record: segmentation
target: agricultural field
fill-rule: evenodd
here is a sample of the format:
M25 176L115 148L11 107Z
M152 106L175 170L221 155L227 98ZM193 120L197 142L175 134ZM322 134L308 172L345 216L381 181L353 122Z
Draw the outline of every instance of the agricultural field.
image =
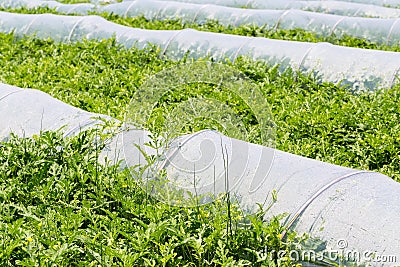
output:
M308 238L291 232L282 239L284 228L279 216L269 221L263 221L264 209L249 215L226 195L210 204L183 208L160 202L145 193L129 173L114 165L102 165L97 162L102 146L93 147L96 131L87 131L65 139L60 132L45 132L31 138L12 137L0 143L0 266L296 266L301 264L271 251L289 250ZM276 125L275 147L280 150L329 163L352 168L380 172L400 182L400 100L399 85L376 91L351 92L346 86L317 81L315 77L290 70L279 72L279 66L272 67L261 61L256 61L240 56L235 62L225 61L220 63L241 71L260 89L269 105ZM122 120L135 91L151 76L161 71L184 63L210 60L210 58L173 60L163 55L157 46L141 49L124 47L113 39L58 43L50 39L43 40L32 36L21 37L10 33L0 33L0 82L24 88L37 88L64 102L87 111L104 114ZM179 20L150 21L143 17L125 18L112 14L100 13L107 20L130 27L159 30L177 30L189 28L205 31L304 42L327 42L342 46L400 52L400 46L381 45L352 37L323 37L300 29L272 31L250 25L227 27L211 20L202 25L184 24ZM224 101L240 114L243 121L250 127L257 127L248 108L233 96L228 97L212 89L192 85L186 90L180 90L158 105L167 109L190 97L212 97ZM2 9L1 11L36 14L57 12L50 8L26 9ZM216 127L210 119L191 127L190 132ZM61 1L65 3L80 3L86 1ZM251 142L260 143L255 137Z

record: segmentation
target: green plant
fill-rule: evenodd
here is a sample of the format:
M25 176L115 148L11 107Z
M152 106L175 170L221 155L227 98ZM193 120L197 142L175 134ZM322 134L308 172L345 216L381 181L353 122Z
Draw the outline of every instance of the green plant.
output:
M241 71L260 87L269 103L277 125L276 132L276 148L289 152L348 167L378 171L388 175L396 180L400 179L399 152L399 117L400 111L398 86L391 89L353 94L343 87L338 87L332 84L316 82L313 78L289 71L280 74L277 67L272 68L263 63L242 58L233 63L227 63ZM91 41L69 44L59 44L49 40L44 41L32 38L15 39L13 35L0 34L0 65L2 69L0 81L23 87L37 88L48 93L65 102L88 111L106 114L120 119L124 119L125 109L136 90L147 78L163 69L187 61L175 62L161 56L156 47L150 47L146 50L130 49L123 48L112 40L106 40L99 42ZM220 99L227 99L234 108L250 126L258 122L253 121L246 105L223 93L214 91L209 87L193 85L189 88L182 88L167 96L159 105L161 112L164 105L170 108L176 103L190 96L202 95ZM191 130L199 130L213 124L205 121Z
M118 165L98 165L98 155L103 146L101 141L104 137L99 139L99 130L95 129L81 133L74 137L63 138L61 132L44 132L31 138L21 138L11 135L8 141L0 144L0 266L46 266L50 265L65 266L247 266L274 266L280 260L280 266L292 266L290 260L279 259L269 253L260 259L260 254L266 246L278 250L287 249L289 242L282 242L278 236L283 230L278 218L274 218L268 223L263 221L264 212L261 210L253 215L245 215L234 201L228 206L222 198L207 205L183 208L171 206L158 201L145 193L127 169L123 171L118 170ZM228 221L231 225L229 232L225 226ZM95 139L98 145L94 146Z
M103 166L98 164L97 158L100 146L93 148L93 137L97 132L87 132L64 140L59 133L43 133L32 138L23 139L12 136L7 143L0 143L0 266L24 265L99 266L142 265L189 266L222 265L226 266L252 264L256 266L291 266L289 259L279 259L263 252L263 248L288 249L293 241L281 242L280 235L283 229L278 218L263 223L263 210L254 215L246 215L232 202L219 200L210 205L184 209L168 206L148 196L126 171L119 172L118 166ZM398 124L400 117L400 98L398 86L382 91L354 94L343 87L316 81L313 77L287 71L281 74L276 68L240 57L235 63L225 63L241 71L260 87L272 110L277 128L277 149L349 167L379 171L400 182L400 128ZM32 37L16 38L11 34L0 34L0 80L10 84L42 90L65 102L89 111L101 113L123 119L126 107L137 88L151 75L163 69L186 61L175 62L162 56L156 46L145 50L127 49L117 44L115 40L85 41L69 44L61 44L48 40L39 40ZM108 14L101 14L106 18L126 25L156 29L179 29L191 26L211 31L294 40L320 41L325 39L300 30L271 32L251 26L230 29L213 22L203 25L184 25L179 21L149 21L142 18L124 19ZM257 124L247 106L233 96L206 86L194 84L173 91L159 102L154 115L162 114L189 97L207 96L228 102L250 128ZM399 51L399 47L377 46L362 40L347 37L339 39L331 37L333 43L357 47ZM192 131L213 127L212 122L204 120L185 130ZM39 10L23 12L44 12Z

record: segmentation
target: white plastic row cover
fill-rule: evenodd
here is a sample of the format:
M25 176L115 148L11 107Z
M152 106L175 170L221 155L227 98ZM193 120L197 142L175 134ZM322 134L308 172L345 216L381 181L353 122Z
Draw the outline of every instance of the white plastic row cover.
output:
M173 0L178 2L199 3L199 4L212 3L219 5L238 7L254 8L263 9L261 8L267 9L265 2L268 2L268 0L208 0ZM353 3L366 4L380 6L400 7L400 0L337 0L338 2L342 2L342 5L348 5ZM120 2L133 1L131 0L121 0L123 1L115 0L91 0L90 3L101 4L108 4L113 3ZM290 2L288 1L295 2L293 1L302 2L335 2L331 0L301 0L303 1L295 0L281 0L275 2Z
M400 7L400 1L398 0L337 0L340 1L348 3L350 2L367 4L371 4L379 6L389 6ZM329 0L319 0L322 1L331 1ZM306 0L304 1L308 1L310 0Z
M398 249L400 245L400 202L400 185L388 177L379 173L360 171L329 164L230 138L213 131L203 131L190 135L182 136L173 142L164 155L169 155L168 164L163 165L169 177L174 178L175 182L190 191L193 174L193 161L198 166L208 166L196 171L196 185L198 195L210 193L215 195L225 192L229 183L229 190L237 199L245 210L253 211L258 202L266 208L272 205L266 215L266 219L276 215L287 213L283 223L300 234L306 233L327 243L326 247L319 248L326 252L338 250L339 241L344 240L346 246L340 248L352 252L371 252L378 256L393 256L400 262L400 255ZM99 122L96 117L108 118L102 115L85 112L61 102L40 91L21 88L0 84L0 140L6 140L11 132L26 137L48 130L55 130L64 125L65 135L76 134L83 127L94 127ZM130 130L116 135L101 154L101 162L106 158L114 160L122 160L125 166L135 166L146 161L135 145L150 153L144 143L151 140L147 131L139 130ZM380 262L373 266L392 266L395 262ZM276 189L276 202L272 195ZM361 257L358 263L368 260ZM206 152L207 157L198 157ZM229 176L224 176L228 170ZM225 148L224 155L221 147ZM179 145L179 150L174 149Z
M345 35L365 39L379 44L398 45L400 41L400 19L389 19L350 17L310 12L298 10L249 10L211 5L202 5L163 1L145 0L139 0L132 2L126 2L99 7L98 10L116 14L127 17L134 17L142 15L151 20L180 18L183 22L203 24L208 20L216 20L222 25L229 26L254 25L272 30L279 29L301 29L325 36L333 35L337 37ZM68 5L62 5L57 9L69 12L87 14L90 9L89 5L80 5L80 8L71 5L67 11ZM27 0L19 0L21 5L25 2L29 2L28 7L39 6L43 6L43 1L31 2ZM9 2L9 0L0 0L0 5L8 6L4 1Z
M87 3L70 4L66 4L55 1L30 0L29 0L0 0L0 8L26 8L31 9L41 7L46 7L51 8L63 13L68 14L74 13L79 14L88 14L89 11L94 11L96 6L95 4Z
M244 1L220 0L175 0L173 1L197 4L210 4L230 7L241 8L245 6L251 7L251 9L277 9L282 10L295 9L332 14L348 16L366 17L389 18L399 18L399 9L382 6L373 5L370 3L356 3L337 1L319 1L311 0L313 1L282 0L278 1L274 0ZM163 1L170 1L168 0L160 0Z
M386 19L354 17L349 17L311 12L298 10L260 10L242 9L211 5L203 5L151 0L139 0L132 2L126 2L114 5L105 6L100 10L128 17L133 17L142 15L151 20L180 18L185 22L202 24L209 20L216 20L221 24L227 26L231 25L236 26L250 24L260 26L264 26L268 29L303 29L324 36L334 35L338 37L345 35L361 38L373 42L392 45L399 44L400 38L400 19Z
M400 9L391 8L357 3L345 3L338 1L307 1L285 0L281 1L269 0L262 1L262 9L269 10L286 10L293 9L346 16L385 18L400 18ZM130 7L131 3L135 8L143 4L144 0L128 1L106 5L86 4L64 4L54 1L28 0L0 0L0 7L7 8L13 8L26 7L31 8L47 6L51 8L55 8L57 11L69 14L74 13L84 15L91 11L106 11L131 16L138 13ZM176 7L178 10L183 9L187 9L191 4L212 5L207 7L198 7L200 12L206 12L201 9L219 9L224 13L223 5L215 6L220 2L210 1L194 1L187 3L174 1L161 1L157 2L151 1L146 5L153 10L158 6L163 6L168 5ZM235 14L242 13L246 16L253 14L256 16L264 15L255 9L242 9L240 5L227 5L227 7L236 8L240 8L240 10L234 11L227 9L225 12L231 12ZM256 21L260 19L256 17ZM165 4L160 3L165 2Z
M218 5L237 7L245 7L259 9L263 9L268 8L265 0L174 0L180 2L197 3L201 4L208 3L212 3ZM400 0L337 0L338 2L342 2L343 5L347 5L352 3L369 4L379 6L383 6L400 7ZM281 0L275 2L288 2L294 0ZM334 1L328 0L322 0L319 2L332 2ZM315 0L305 0L306 2ZM127 0L122 0L125 1Z
M239 36L205 32L201 32L189 29L176 31L163 30L157 31L132 28L110 22L98 16L64 16L48 14L35 15L0 12L0 32L13 32L17 35L34 35L38 38L50 38L60 42L80 41L84 39L100 39L116 37L117 42L129 48L133 46L141 49L151 44L157 45L162 49L163 53L173 59L181 59L187 54L191 58L211 57L217 60L229 59L233 61L239 56L248 56L256 60L262 60L273 66L279 64L279 69L283 71L289 68L306 73L313 73L317 79L349 86L353 90L375 90L379 88L389 88L398 82L398 75L400 64L400 53L352 48L337 46L326 43L314 43L298 42Z

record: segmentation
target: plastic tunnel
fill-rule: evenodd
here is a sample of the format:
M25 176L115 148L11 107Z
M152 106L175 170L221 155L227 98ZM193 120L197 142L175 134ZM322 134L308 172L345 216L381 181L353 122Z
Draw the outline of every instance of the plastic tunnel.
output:
M212 5L202 5L173 2L137 0L137 1L120 3L101 7L100 10L126 17L134 17L142 15L148 19L153 20L172 19L181 18L183 22L203 24L208 20L216 20L221 24L227 26L231 25L236 26L250 24L269 29L295 29L299 28L325 36L334 35L338 37L345 35L366 39L373 42L392 45L400 42L400 25L399 25L400 10L397 10L397 19L386 19L351 17L317 13L293 9L285 10L259 10L234 8Z
M229 7L241 8L248 7L252 9L277 9L281 10L298 9L309 11L325 13L348 16L367 17L390 18L398 18L399 9L382 6L373 5L368 3L357 3L337 1L308 1L286 0L277 1L271 0L253 1L241 1L219 0L214 1L210 0L176 0L176 2L182 2L196 4L211 4ZM168 0L159 0L163 2Z
M196 174L198 180L199 194L208 193L217 194L226 190L228 181L228 189L246 210L253 210L257 202L270 209L266 212L266 220L275 215L286 213L283 223L290 229L299 233L307 233L312 237L323 241L325 245L321 250L334 251L340 249L362 256L356 260L373 262L371 255L391 257L400 261L399 247L400 215L400 185L388 177L378 173L356 170L325 163L227 137L215 131L203 131L193 134L180 137L164 152L167 156L161 165L171 177L177 177L184 184L193 174L192 168L194 161L199 168ZM102 115L85 112L59 101L40 91L0 84L0 140L7 140L7 136L12 132L24 137L32 136L46 130L56 130L62 126L66 135L71 135L100 123L99 118L112 119ZM101 157L123 160L127 166L134 166L140 162L141 154L135 146L144 147L143 143L149 140L148 132L141 130L131 130L126 133L119 133L105 150ZM345 239L346 247L337 242ZM373 266L387 266L380 263L373 263ZM198 158L201 153L210 156ZM365 258L365 252L370 252L369 258ZM228 180L223 176L229 172ZM221 147L226 148L224 156ZM275 190L277 198L272 197Z
M131 2L126 2L97 7L89 4L68 5L55 2L49 2L48 6L65 13L76 13L84 15L91 11L107 12L119 15L125 17L136 17L141 15L150 20L180 19L185 23L192 23L203 24L210 20L217 20L221 25L230 26L238 26L251 24L271 30L282 29L303 29L317 34L323 36L329 36L333 35L337 37L344 35L361 38L376 43L392 45L400 43L400 18L390 19L351 17L317 13L293 9L287 10L261 10L233 8L213 5L204 5L162 1L144 0L138 0ZM30 8L42 6L46 6L46 2L22 0L11 2L8 0L0 0L0 6L7 7L18 7L23 6ZM400 17L400 8L397 13L397 17Z
M381 6L393 6L397 7L398 6L400 2L397 0L340 0L338 1L348 2L363 3L367 4L371 4ZM330 1L328 0L322 0L325 1Z
M0 7L7 8L17 8L24 7L29 8L46 7L53 8L57 11L69 14L72 13L83 15L87 15L89 11L108 12L126 16L136 16L145 8L149 8L149 11L144 14L150 15L157 7L160 11L159 17L162 18L167 15L175 8L177 14L182 14L187 9L191 10L195 9L199 12L200 17L207 13L210 17L215 13L225 14L232 13L235 17L239 16L245 18L251 15L256 16L254 24L263 23L261 16L268 16L268 10L289 10L291 9L346 16L376 18L400 18L400 9L383 7L374 5L351 3L345 3L337 1L301 1L291 0L279 1L267 0L263 2L262 9L244 9L237 5L229 6L217 5L212 1L199 1L195 3L190 3L170 1L147 1L143 0L127 1L120 3L112 3L107 5L85 4L63 4L55 1L27 0L0 0ZM218 12L210 12L215 9ZM193 18L197 17L196 13Z
M30 0L0 0L0 7L5 8L26 8L31 9L35 8L42 7L54 8L56 11L68 14L72 13L83 14L88 14L89 11L94 11L96 5L88 3L70 4L65 4L55 1Z
M240 7L255 8L265 8L265 2L267 1L261 0L174 0L178 2L204 3L214 3L220 5ZM398 7L400 3L398 0L336 0L339 2L345 2L346 4L357 3L374 5L379 6L385 6ZM91 0L90 3L101 4L114 3L119 0ZM317 2L319 1L313 0L303 0L303 2ZM296 1L301 2L296 0L281 0L280 2ZM320 2L335 2L330 0L320 0ZM129 1L133 1L131 0L122 0L122 2ZM168 1L170 0L165 0Z
M219 5L238 7L257 8L261 9L265 9L268 1L262 0L175 0L179 2L202 3L213 3ZM342 2L343 5L347 5L351 3L369 4L379 6L388 6L399 7L399 0L338 0L338 2ZM279 1L274 2L286 2L297 1L295 0L283 0ZM329 3L334 1L328 0L322 0L319 2L325 2ZM309 1L305 0L304 2L310 2L316 0L311 0Z
M56 41L63 42L77 41L85 39L100 39L116 37L117 42L127 47L143 48L151 44L159 46L165 55L173 59L181 59L186 55L193 58L210 57L216 60L228 59L233 61L239 56L247 56L253 59L266 61L271 66L279 65L280 70L284 71L289 68L306 73L313 73L317 79L349 86L350 90L375 90L381 88L389 88L398 82L398 75L400 64L400 53L360 49L337 46L326 43L316 43L296 42L230 35L215 33L201 32L189 29L177 31L162 30L158 31L138 29L123 26L110 22L98 16L64 16L48 14L35 15L0 12L0 32L14 32L17 36L34 35L39 38L50 38Z

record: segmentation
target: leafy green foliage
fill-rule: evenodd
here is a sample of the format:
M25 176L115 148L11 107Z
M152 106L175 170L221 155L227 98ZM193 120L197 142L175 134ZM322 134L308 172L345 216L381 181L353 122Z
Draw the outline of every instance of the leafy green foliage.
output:
M277 217L268 223L262 221L265 212L261 211L253 215L245 215L234 202L227 206L228 202L221 199L207 205L190 208L175 207L157 201L148 196L130 175L128 170L120 171L117 166L98 165L98 155L102 146L93 146L96 135L96 130L84 132L75 137L63 138L59 132L45 132L31 138L20 138L13 136L5 143L0 144L0 266L198 266L276 266L279 261L280 266L293 266L288 259L278 259L273 255L264 253L265 246L276 251L288 249L288 245L280 240L280 234L283 230ZM226 227L228 222L231 228Z
M57 133L45 133L30 139L11 138L8 143L0 143L0 266L60 265L65 266L136 266L200 266L213 265L234 266L247 264L262 266L280 264L284 266L292 264L288 259L268 259L272 256L260 253L265 246L276 250L287 249L290 244L279 241L282 229L277 218L267 223L262 221L262 211L255 215L246 215L234 204L221 201L199 208L177 208L158 202L146 195L128 173L119 171L117 166L99 166L97 162L98 149L93 149L93 133L87 132L65 140ZM312 78L289 71L281 73L263 63L240 58L234 63L226 63L240 70L259 86L270 105L277 125L277 149L345 166L382 172L400 182L400 115L400 102L399 87L375 92L353 94L343 87L318 82ZM122 119L133 93L149 76L161 70L186 61L174 62L161 56L156 46L143 51L123 48L113 40L87 41L70 44L59 44L52 41L29 38L16 39L12 34L0 34L0 81L23 87L37 88L79 108L109 115ZM224 27L211 21L203 25L184 24L180 21L149 21L142 17L126 19L110 14L100 14L105 18L124 25L152 29L182 29L187 27L216 32L310 42L325 41L347 46L398 51L399 47L381 46L350 37L321 37L301 30L285 31L270 31L252 26ZM205 96L228 101L250 128L257 124L245 104L224 92L214 92L212 88L188 86L165 97L157 107L161 113L188 97ZM190 131L214 127L211 121L204 120L193 126ZM27 13L56 12L50 9L16 10ZM233 225L231 233L227 221Z
M296 154L344 166L361 169L372 170L384 173L400 182L400 157L398 152L400 148L400 127L398 123L400 116L400 101L399 86L385 90L355 94L351 93L344 87L338 87L328 83L317 83L310 77L291 73L279 74L275 68L268 68L265 63L243 60L236 62L236 66L261 86L270 105L277 125L277 148Z
M129 102L135 88L141 84L143 77L156 72L169 65L159 57L157 48L149 48L146 52L133 49L128 50L116 45L114 41L92 42L83 42L75 45L57 44L49 40L27 39L18 41L14 41L13 35L3 35L0 38L3 43L0 47L0 65L3 71L0 79L5 82L17 84L22 87L36 87L60 99L80 108L123 118L123 109Z
M400 98L397 87L377 92L354 94L343 88L327 83L319 83L309 77L289 72L280 74L277 69L268 67L265 63L251 61L243 58L230 65L240 70L259 85L271 107L277 127L277 148L292 153L350 167L378 171L388 175L396 180L400 180L400 164L398 152L400 148L399 131ZM49 93L59 99L85 110L106 114L123 119L125 110L135 90L151 75L181 62L174 62L160 56L159 51L154 47L144 51L123 48L111 40L99 42L89 41L72 44L57 44L53 42L27 38L15 40L13 36L1 34L0 59L1 72L0 81L22 87L36 88ZM168 106L178 102L190 96L192 89L178 91L168 99ZM240 111L250 126L255 123L252 119L247 107L239 102L235 106L235 111ZM228 96L203 89L199 94L221 99Z

